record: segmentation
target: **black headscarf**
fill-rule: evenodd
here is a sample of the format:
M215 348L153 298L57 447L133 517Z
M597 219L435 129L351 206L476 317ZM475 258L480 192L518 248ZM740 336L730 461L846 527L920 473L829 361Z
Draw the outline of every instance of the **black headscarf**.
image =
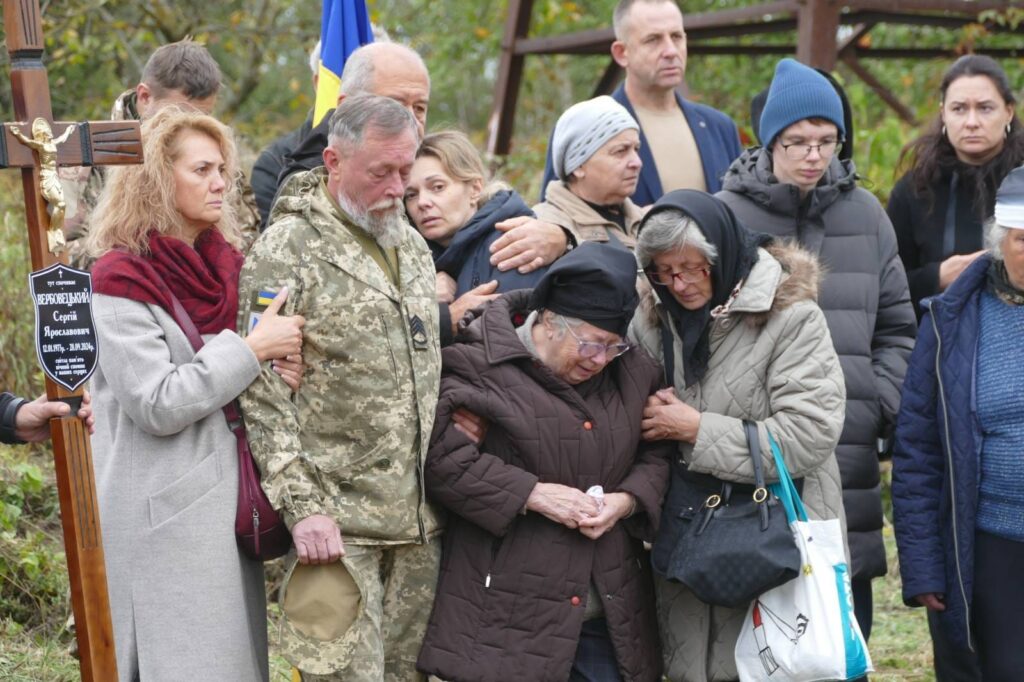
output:
M648 212L639 226L638 235L652 217L663 210L676 209L692 218L709 243L715 247L718 255L710 274L712 297L704 307L693 311L685 309L676 301L669 287L652 285L682 340L685 383L689 386L703 378L706 372L710 354L709 343L710 311L727 301L738 283L746 277L758 258L757 248L773 241L770 235L752 232L743 226L725 203L704 192L683 189L670 192L657 201ZM670 367L673 358L666 357L666 369ZM673 381L670 371L668 381Z

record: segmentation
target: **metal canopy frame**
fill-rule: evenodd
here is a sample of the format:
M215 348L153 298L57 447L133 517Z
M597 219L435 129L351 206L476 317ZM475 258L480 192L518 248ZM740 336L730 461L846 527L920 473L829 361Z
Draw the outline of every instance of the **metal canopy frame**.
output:
M861 62L865 59L925 59L957 56L955 49L915 47L871 48L862 41L876 25L889 24L928 26L956 29L978 22L982 12L1003 11L1020 5L1019 1L927 0L780 0L739 8L686 15L687 50L689 55L793 55L806 64L830 71L841 61L904 120L915 124L913 112ZM514 127L514 119L526 56L532 55L572 54L585 55L609 55L614 36L611 27L545 37L528 36L534 0L508 0L508 11L502 42L494 105L489 126L488 152L504 156L510 150ZM725 45L707 42L714 39L788 32L796 30L796 44ZM610 93L623 75L621 69L612 59L594 89L594 95ZM1024 36L1020 47L978 49L982 53L999 58L1024 57ZM993 33L1014 33L1012 29L989 22L983 25ZM852 33L840 40L836 38L839 26L852 26Z

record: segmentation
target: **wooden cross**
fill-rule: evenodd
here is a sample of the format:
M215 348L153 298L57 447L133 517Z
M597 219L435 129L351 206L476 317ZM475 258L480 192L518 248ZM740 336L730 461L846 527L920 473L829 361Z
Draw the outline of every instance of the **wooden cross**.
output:
M47 73L42 62L44 47L39 0L3 0L5 38L10 60L14 113L18 123L4 123L0 135L0 168L21 167L26 205L26 217L33 270L38 270L57 262L58 257L49 250L58 245L46 243L52 215L55 228L63 221L63 207L56 207L61 192L54 192L52 182L55 169L52 144L56 144L56 165L81 166L142 163L142 149L139 122L53 122ZM72 416L50 420L62 523L79 650L82 679L88 682L105 682L118 679L117 674L98 507L88 430L72 409ZM81 400L81 389L71 392L46 378L47 398L66 401L75 409ZM47 148L40 142L53 132ZM38 133L48 126L50 132Z

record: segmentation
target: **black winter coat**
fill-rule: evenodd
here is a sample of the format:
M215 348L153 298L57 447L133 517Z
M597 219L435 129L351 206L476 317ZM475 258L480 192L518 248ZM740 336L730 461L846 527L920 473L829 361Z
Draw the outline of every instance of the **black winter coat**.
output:
M271 209L279 186L278 178L286 163L286 158L309 133L312 126L312 112L300 127L276 139L262 151L253 166L250 181L259 211L261 220L260 231L266 230Z
M817 297L840 359L846 385L847 403L844 426L836 453L841 474L853 579L868 579L886 574L887 566L881 531L883 522L877 440L891 433L899 406L901 386L916 333L916 320L893 229L883 208L875 197L857 185L853 164L833 159L819 185L802 200L796 186L779 183L772 173L770 155L761 147L746 152L729 168L720 197L749 229L793 239L820 259L826 273Z
M919 319L923 312L919 306L920 300L939 293L939 266L949 256L976 252L984 247L984 222L991 214L993 206L977 207L972 190L968 183L953 180L952 171L932 186L931 199L916 192L910 174L904 175L896 184L890 196L887 211L896 233L900 257L906 270L913 305Z
M494 280L498 281L498 289L502 294L517 289L533 288L546 272L548 266L544 266L526 274L519 273L517 269L502 271L490 263L490 246L504 234L494 227L499 222L521 216L536 217L517 192L502 189L489 199L456 233L447 247L433 241L426 241L432 253L437 271L446 273L457 281L456 299L481 284Z
M563 682L568 678L579 639L590 583L596 584L623 680L653 682L660 679L661 659L649 560L640 540L653 538L667 484L671 444L642 444L640 430L644 401L659 387L661 372L639 348L622 355L589 381L571 387L529 354L517 335L510 318L526 309L528 289L505 295L486 306L466 331L466 341L444 349L440 399L425 470L426 494L450 512L436 597L417 667L451 682L505 682L509 680ZM623 491L634 494L638 509L595 541L536 512L521 513L536 482L556 483L582 489L601 484L607 493ZM463 406L490 421L486 438L479 448L453 427L452 412Z

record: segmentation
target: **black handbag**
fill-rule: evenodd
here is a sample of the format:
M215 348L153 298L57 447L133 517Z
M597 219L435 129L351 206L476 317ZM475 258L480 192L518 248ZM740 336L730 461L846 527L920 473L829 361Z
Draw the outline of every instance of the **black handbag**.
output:
M755 476L755 487L721 481L709 476L687 476L683 494L685 498L674 525L681 529L664 571L666 578L684 584L704 603L732 608L745 607L759 595L796 577L801 565L800 553L780 502L765 486L757 428L754 423L745 420L744 425Z

